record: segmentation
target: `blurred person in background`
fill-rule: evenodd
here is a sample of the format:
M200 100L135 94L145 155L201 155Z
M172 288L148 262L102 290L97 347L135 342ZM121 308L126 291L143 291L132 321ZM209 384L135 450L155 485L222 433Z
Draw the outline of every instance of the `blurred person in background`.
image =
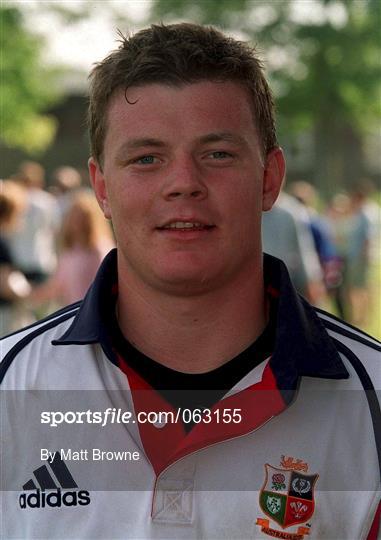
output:
M296 221L292 213L287 210L276 205L269 211L262 214L262 239L264 251L281 259L285 262L293 282L298 291L304 296L308 296L308 278L302 255L300 242L298 238L297 225Z
M365 210L366 195L361 186L354 188L350 193L350 208L351 226L349 231L348 254L347 253L349 291L350 297L352 316L352 322L356 325L362 326L366 323L369 312L369 286L370 264L370 249L372 233L372 229L371 222Z
M310 227L310 219L307 211L303 205L290 195L282 191L272 209L262 215L262 239L264 252L279 258L285 262L293 282L298 291L314 305L320 306L324 305L326 293L323 281L323 273L319 261Z
M323 274L324 283L327 290L331 296L336 294L333 291L339 287L342 282L342 262L335 245L328 226L324 218L317 212L317 202L318 196L315 188L310 183L303 181L296 181L290 184L289 192L307 209L309 220L309 224L316 251L318 255ZM339 315L343 317L344 313L340 303L338 303Z
M30 291L30 286L24 275L20 272L9 248L7 236L20 225L20 217L26 205L26 195L24 190L14 182L9 180L0 180L0 335L6 334L30 322L27 318L23 317L23 310L19 310L20 306L19 301L26 297Z
M15 178L26 190L26 206L21 218L21 225L10 237L10 248L13 256L18 266L32 284L39 284L44 282L55 269L56 259L55 239L57 222L57 207L55 198L44 190L45 180L45 172L42 166L35 162L28 161L21 164Z
M369 220L362 208L363 196L355 189L351 194L338 193L333 199L327 214L327 221L330 227L339 254L343 262L343 283L340 294L340 300L343 304L346 318L355 324L363 326L366 320L369 304L368 284L369 274L369 257L370 235L371 228Z
M77 190L81 188L82 180L79 171L73 167L69 166L61 166L54 170L52 177L53 182L50 191L55 197L57 202L59 223L62 223L63 218L70 204L72 196L76 193Z
M59 235L60 251L56 271L45 283L34 289L29 299L34 305L50 301L54 301L62 305L71 304L83 298L95 276L101 261L104 257L114 246L111 229L100 210L93 193L81 190L73 195L63 218L62 227Z
M381 206L376 202L377 192L375 185L370 179L364 177L355 188L355 191L361 207L361 212L364 213L369 223L369 255L371 262L375 262L379 260L381 253L380 254L381 216Z

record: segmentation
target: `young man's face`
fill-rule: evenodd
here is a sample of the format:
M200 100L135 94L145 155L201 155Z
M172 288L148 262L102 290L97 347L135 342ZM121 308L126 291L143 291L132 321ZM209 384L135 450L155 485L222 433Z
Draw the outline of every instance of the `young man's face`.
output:
M122 90L114 95L109 106L102 170L94 160L90 160L90 173L97 197L106 217L112 219L119 252L119 279L133 279L144 285L173 294L197 294L223 285L256 268L261 259L260 224L262 211L271 207L278 193L284 170L283 156L279 149L273 151L263 160L247 92L238 83L206 81L177 87L155 84L129 88L127 92L128 104Z

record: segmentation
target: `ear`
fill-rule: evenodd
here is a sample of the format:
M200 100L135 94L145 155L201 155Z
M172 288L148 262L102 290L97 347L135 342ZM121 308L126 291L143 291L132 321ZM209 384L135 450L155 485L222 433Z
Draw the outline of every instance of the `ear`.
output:
M105 178L100 165L93 157L90 157L88 164L89 174L92 186L99 205L106 219L111 219L111 211L108 198L106 186Z
M281 189L285 174L285 160L283 152L281 148L277 147L271 151L267 155L265 168L264 172L263 183L262 208L263 211L267 211L271 209L277 198Z

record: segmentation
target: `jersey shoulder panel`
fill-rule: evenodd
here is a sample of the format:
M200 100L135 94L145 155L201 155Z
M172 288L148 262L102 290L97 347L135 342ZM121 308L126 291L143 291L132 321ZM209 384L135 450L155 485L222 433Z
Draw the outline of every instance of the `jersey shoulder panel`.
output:
M22 335L25 335L28 331L32 331L37 328L50 321L57 318L70 312L77 312L82 302L83 301L79 301L72 304L66 306L50 314L45 317L34 322L10 333L0 337L0 346L7 340L14 337L16 342L20 339Z
M35 345L34 349L38 348L39 351L43 351L47 347L52 347L51 341L61 336L72 322L79 309L79 304L74 304L52 314L46 318L3 338L0 342L0 383L2 382L8 370L17 357L21 356L28 360L33 360L28 350L31 343ZM46 356L39 354L39 357Z
M380 401L381 379L381 350L380 346L376 340L342 321L330 316L326 313L322 314L318 313L335 345L349 373L349 389L355 390L352 393L352 399L361 401L361 396L365 396L368 405L373 427L375 445L378 456L378 461L381 472L381 405Z
M381 342L360 329L355 327L332 314L318 308L314 308L317 314L322 321L326 328L344 336L346 336L360 343L363 343L369 347L373 348L377 351L381 351Z
M338 350L346 360L345 363L349 362L361 380L362 386L366 389L373 388L376 390L381 390L381 344L375 339L352 326L324 312L318 310L318 314L332 339L333 339Z

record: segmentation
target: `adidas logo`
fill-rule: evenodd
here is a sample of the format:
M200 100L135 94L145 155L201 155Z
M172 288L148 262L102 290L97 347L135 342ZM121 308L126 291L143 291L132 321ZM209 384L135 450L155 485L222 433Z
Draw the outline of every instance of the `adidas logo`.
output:
M84 490L76 491L66 491L62 493L61 489L57 488L56 490L48 493L42 492L38 489L33 493L30 494L22 493L19 498L19 504L22 509L29 508L38 508L67 506L67 507L80 505L85 506L91 502L89 492Z
M19 497L19 503L21 508L36 508L70 506L85 506L91 503L90 494L87 490L77 490L78 486L67 467L65 463L60 457L57 451L53 460L50 464L51 471L49 471L48 466L44 465L33 471L34 479L30 480L22 486L24 491L32 491L32 493L21 493ZM46 489L50 492L45 493Z

